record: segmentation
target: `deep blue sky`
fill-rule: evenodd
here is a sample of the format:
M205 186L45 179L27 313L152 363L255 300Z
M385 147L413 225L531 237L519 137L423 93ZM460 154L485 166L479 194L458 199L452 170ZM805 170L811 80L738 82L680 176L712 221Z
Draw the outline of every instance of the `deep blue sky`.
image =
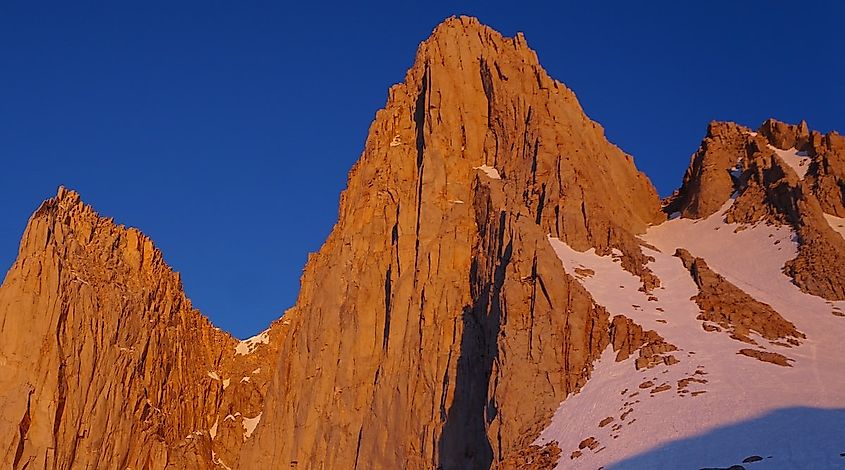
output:
M303 2L177 2L0 2L0 228L0 267L4 272L15 258L20 237L31 212L61 184L75 189L101 213L150 234L173 267L182 273L188 296L216 324L242 338L258 332L294 302L306 254L319 248L336 219L338 197L349 169L359 155L374 112L385 103L387 87L403 78L417 47L439 21L452 14L471 13L508 36L522 30L550 73L576 91L586 112L605 127L608 138L631 154L665 196L676 187L710 119L731 120L755 127L770 115L786 121L807 120L813 129L845 131L845 73L842 2L588 2L482 2L462 4L348 2L310 6Z

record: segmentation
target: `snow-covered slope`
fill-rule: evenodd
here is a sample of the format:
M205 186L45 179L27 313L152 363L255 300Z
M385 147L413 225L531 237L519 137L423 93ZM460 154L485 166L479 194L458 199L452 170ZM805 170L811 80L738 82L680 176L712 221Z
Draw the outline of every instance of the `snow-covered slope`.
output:
M794 170L801 179L805 177L811 162L811 158L804 152L799 151L794 148L783 150L777 148L769 144L769 148L773 150L788 165Z
M599 257L593 251L577 252L558 239L549 239L568 273L576 277L612 315L621 314L654 331L679 348L677 364L636 371L633 358L617 363L610 349L601 357L584 389L565 400L537 442L558 441L563 454L557 468L626 469L730 467L756 455L764 459L746 464L746 468L845 468L845 432L841 431L845 412L845 316L845 302L831 302L801 292L782 271L784 263L798 254L791 229L763 224L744 227L723 222L730 200L720 212L704 220L675 219L650 229L642 239L657 250L644 249L654 260L647 265L660 278L662 286L649 294L639 291L640 279L623 270L615 256ZM768 304L808 336L799 346L777 345L753 333L749 336L760 345L753 348L778 353L789 358L791 367L779 366L737 353L748 346L725 333L704 331L699 306L691 299L699 290L679 258L672 256L679 247L705 260L711 269L759 301Z

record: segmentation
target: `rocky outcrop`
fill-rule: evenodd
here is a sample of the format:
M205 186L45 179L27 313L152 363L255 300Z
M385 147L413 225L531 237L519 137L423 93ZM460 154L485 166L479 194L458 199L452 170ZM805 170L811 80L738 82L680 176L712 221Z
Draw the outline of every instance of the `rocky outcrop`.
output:
M246 384L228 384L228 378L246 366L235 362L236 339L214 327L192 307L182 291L179 275L170 270L150 240L138 231L114 224L110 219L101 218L73 192L60 188L56 197L45 202L32 216L21 243L19 255L0 289L0 410L0 461L4 468L213 468L214 450L221 447L210 433L224 403L261 402L274 358L266 345L251 358L269 371ZM235 456L244 439L223 443ZM217 433L222 436L224 427L218 424Z
M791 225L796 232L799 245L799 255L785 265L784 270L803 291L832 300L845 300L845 272L839 266L845 265L845 240L834 231L824 218L823 211L808 182L804 181L773 150L761 131L749 144L746 156L741 162L740 194L726 215L726 221L730 223L754 223L764 220L770 223L782 223Z
M808 185L818 200L823 211L838 217L845 217L845 138L834 131L824 135L814 131L810 136L806 151L813 157L806 179Z
M769 223L790 225L798 234L799 256L785 265L784 270L803 291L832 300L845 299L845 272L838 268L845 260L845 241L825 222L824 213L839 214L845 209L842 205L845 185L845 141L836 133L824 135L809 131L805 122L795 126L769 119L756 133L732 123L711 123L700 150L694 155L680 190L665 202L666 212L678 212L684 217L703 218L716 213L732 197L736 198L724 216L728 223L752 224L762 221ZM777 149L801 151L811 159L806 175L800 175L778 154Z
M561 451L556 442L553 441L542 446L535 445L531 445L527 448L506 457L497 465L498 468L505 469L538 470L551 470L555 468L561 456Z
M762 362L766 362L784 367L792 367L790 363L792 360L778 353L745 348L743 348L738 353L758 360Z
M678 350L676 346L667 342L656 332L652 330L646 330L625 316L617 315L612 320L610 332L610 337L614 352L617 352L616 362L624 361L637 351L639 355L634 364L637 370L650 368L660 364L671 365L679 362L675 356L667 353Z
M798 331L792 323L785 319L769 305L758 301L710 269L704 260L693 256L686 249L678 249L674 255L680 258L699 290L698 294L692 298L701 309L701 313L697 318L702 321L716 324L727 331L733 338L747 343L756 344L748 335L753 331L769 341L785 340L796 346L800 344L799 340L807 337Z
M765 137L768 143L779 149L785 150L794 148L798 150L806 150L810 137L810 133L806 122L802 121L797 125L792 125L778 121L774 119L768 119L759 128L758 133Z
M707 133L699 148L692 157L681 187L667 202L664 210L668 213L678 213L685 218L705 218L717 212L730 197L734 191L735 181L730 172L744 156L750 130L734 123L726 122L710 122Z
M527 447L547 423L562 399L585 383L594 359L608 343L608 316L563 269L547 240L549 233L582 250L594 247L602 254L616 248L623 252L627 270L648 276L635 234L663 219L655 191L628 156L605 140L601 127L585 117L572 92L546 74L521 35L507 39L471 18L450 18L421 46L404 82L391 88L385 108L377 113L361 158L350 172L348 186L341 198L339 221L320 252L309 257L298 302L289 314L293 333L282 347L280 362L255 439L247 445L244 456L261 468L273 464L344 468L486 468ZM518 399L530 392L532 400Z

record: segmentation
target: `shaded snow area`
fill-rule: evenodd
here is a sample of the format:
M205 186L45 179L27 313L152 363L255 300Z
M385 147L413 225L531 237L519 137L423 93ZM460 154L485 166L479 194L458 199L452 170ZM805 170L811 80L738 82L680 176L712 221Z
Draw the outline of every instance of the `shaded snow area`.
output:
M730 173L734 181L740 181L743 170L742 169L743 159L744 158L740 157L737 162L735 166L730 171Z
M781 150L769 144L769 148L776 152L780 158L784 160L798 175L802 179L804 178L810 166L811 158L804 152L800 152L793 148L786 150Z
M265 330L257 335L241 341L235 346L235 355L247 355L255 351L259 344L269 344L269 330Z
M845 239L845 218L836 217L836 216L824 213L824 216L830 226L841 235Z
M537 441L539 445L556 439L563 453L557 468L614 469L693 469L742 465L749 469L845 468L845 396L845 319L834 314L845 310L845 302L831 302L801 292L781 270L784 263L798 254L792 230L763 223L742 228L722 221L731 201L718 213L704 220L674 219L650 229L642 238L659 252L644 247L644 252L655 259L647 265L662 282L650 295L639 291L641 280L621 268L617 253L602 258L593 251L577 252L558 239L549 240L567 272L574 277L613 315L625 315L646 329L654 330L679 349L672 353L680 363L636 371L634 363L637 354L618 364L610 347L594 365L592 376L583 389L565 400ZM678 257L671 256L679 246L706 261L711 269L756 299L770 305L808 337L798 347L778 346L754 333L749 336L760 345L754 346L731 339L727 333L704 331L698 306L690 298L699 291ZM762 349L789 357L792 367L783 367L738 354L742 348Z
M499 173L497 169L491 166L485 165L473 168L483 171L489 178L494 179L501 179Z

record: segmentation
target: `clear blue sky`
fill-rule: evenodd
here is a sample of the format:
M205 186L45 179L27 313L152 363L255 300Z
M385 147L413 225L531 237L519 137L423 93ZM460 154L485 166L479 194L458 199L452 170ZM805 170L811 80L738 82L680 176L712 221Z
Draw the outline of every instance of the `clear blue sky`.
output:
M807 120L814 129L845 131L844 2L711 2L480 2L467 4L343 2L319 5L295 2L52 2L8 1L0 4L0 268L5 271L15 258L20 237L31 212L61 184L75 189L101 213L150 234L173 267L182 273L188 295L217 325L243 338L259 331L293 304L306 254L319 248L336 219L338 197L352 163L359 157L373 113L385 103L387 87L401 80L419 44L444 17L461 13L474 15L508 36L522 30L551 75L573 88L589 116L603 124L610 139L631 154L665 196L676 187L710 119L731 120L755 127L770 115L786 121Z

